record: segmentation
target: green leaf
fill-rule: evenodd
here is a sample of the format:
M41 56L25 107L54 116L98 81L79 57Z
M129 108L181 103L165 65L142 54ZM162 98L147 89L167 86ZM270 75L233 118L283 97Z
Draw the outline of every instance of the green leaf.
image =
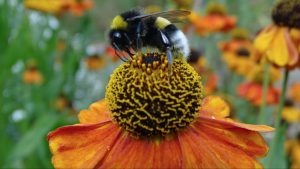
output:
M51 130L58 120L59 119L57 115L51 114L47 114L49 115L44 115L39 118L35 123L31 129L24 135L16 145L14 149L9 153L5 161L4 168L8 168L13 166L15 161L18 161L22 159L34 151L37 147L41 145L41 141L42 142L46 141L46 137L47 133Z

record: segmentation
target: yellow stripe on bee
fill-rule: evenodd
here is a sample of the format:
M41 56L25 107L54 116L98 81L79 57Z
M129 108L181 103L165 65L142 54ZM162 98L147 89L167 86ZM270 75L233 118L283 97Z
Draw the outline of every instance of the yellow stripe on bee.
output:
M124 20L122 16L119 15L117 16L113 19L111 26L111 29L126 29L128 25L128 23Z
M166 19L161 17L157 17L156 21L155 22L155 26L160 29L163 29L167 26L171 24L171 22L170 21Z

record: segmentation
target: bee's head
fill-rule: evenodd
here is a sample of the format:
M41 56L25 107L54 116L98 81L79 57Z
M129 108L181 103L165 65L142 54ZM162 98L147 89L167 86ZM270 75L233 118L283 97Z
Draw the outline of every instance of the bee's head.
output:
M111 30L109 34L110 42L113 47L116 48L118 47L119 49L124 50L129 44L130 46L130 42L128 37L125 31L121 30Z

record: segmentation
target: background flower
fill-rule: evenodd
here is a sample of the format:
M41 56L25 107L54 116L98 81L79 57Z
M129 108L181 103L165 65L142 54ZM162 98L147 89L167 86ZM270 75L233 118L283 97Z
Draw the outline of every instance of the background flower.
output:
M93 5L74 5L72 11L70 5L61 9L61 2L81 2L70 0L55 1L39 0L0 0L0 96L0 130L1 134L0 141L0 166L4 168L53 168L48 144L45 138L48 132L62 126L79 123L76 116L80 110L87 109L90 104L104 98L104 93L111 73L118 65L122 63L108 43L107 34L112 19L121 12L138 7L159 6L161 11L183 8L191 10L196 21L207 15L206 10L209 4L215 2L220 3L226 7L227 11L226 17L235 17L235 28L242 28L247 30L247 43L252 43L258 31L272 23L271 15L272 7L275 2L271 0L254 0L250 1L238 0L200 0L176 2L156 0L152 1L138 0L125 0L93 1ZM227 63L234 60L223 60L225 52L219 48L219 44L225 43L228 49L244 43L231 43L234 28L227 31L211 31L200 29L196 31L196 26L190 23L190 17L180 23L175 23L178 28L185 29L191 48L203 51L205 62L200 61L199 65L209 68L206 75L200 73L203 83L209 92L209 82L213 82L213 94L221 96L230 104L231 110L230 118L243 123L274 125L274 118L277 113L277 105L268 105L260 114L260 107L254 105L250 102L237 96L237 89L240 84L251 81L256 78L262 80L264 67L261 61L257 63L262 65L249 68L249 75L247 69L242 68L240 72L246 72L247 76L238 74L230 68ZM288 124L281 120L287 127L282 133L275 153L270 150L270 154L276 154L272 164L279 168L287 168L291 165L285 157L283 146L285 139L295 139L298 124ZM36 69L42 78L42 82L38 84L27 84L23 79L23 74L28 70L28 60L34 60ZM89 70L85 62L86 57L94 55L89 51L97 51L98 56L105 59L103 64L98 70ZM291 71L288 86L290 90L293 83L299 83L299 70L296 65ZM292 29L289 33L292 41L299 51L299 31ZM282 85L283 76L275 76L271 75L269 80L274 79L273 87L277 88ZM270 141L274 139L274 134L262 134L269 146ZM268 155L260 161L265 167L269 166ZM294 99L295 108L300 109L295 97L289 97L297 92L291 92L288 97ZM266 115L265 120L259 120L261 114ZM263 56L258 55L254 61L260 60ZM246 36L240 32L239 38ZM212 23L208 18L205 24ZM35 8L31 5L41 5ZM82 12L75 14L77 10ZM65 97L61 98L62 92ZM209 27L214 25L205 25Z

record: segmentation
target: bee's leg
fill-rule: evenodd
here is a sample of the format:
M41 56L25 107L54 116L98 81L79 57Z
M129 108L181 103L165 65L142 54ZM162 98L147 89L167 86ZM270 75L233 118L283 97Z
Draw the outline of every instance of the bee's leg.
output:
M120 56L116 50L115 48L115 53L123 62L127 62L129 60L125 60L124 57Z
M118 52L122 52L122 49L121 51L117 44L113 43L113 46L115 50L115 53L123 62L127 62L128 60L128 58L124 56L120 56Z
M171 44L169 38L160 30L159 30L161 38L161 40L163 44L168 60L168 71L169 75L172 75L172 68L173 58L171 50Z
M125 51L129 54L129 55L132 60L132 56L135 54L130 51L130 46L132 46L132 42L127 34L128 33L124 33L125 38L126 36L127 43L130 45L127 46Z

